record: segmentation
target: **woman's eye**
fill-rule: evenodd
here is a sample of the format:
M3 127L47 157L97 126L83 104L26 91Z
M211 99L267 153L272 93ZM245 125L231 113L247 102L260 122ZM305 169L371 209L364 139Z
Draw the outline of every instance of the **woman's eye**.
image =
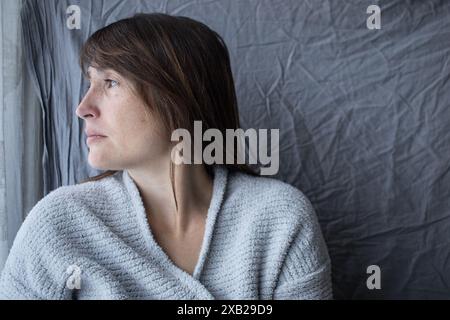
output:
M108 79L104 81L108 83L109 83L109 87L114 87L118 85L118 82L114 80Z

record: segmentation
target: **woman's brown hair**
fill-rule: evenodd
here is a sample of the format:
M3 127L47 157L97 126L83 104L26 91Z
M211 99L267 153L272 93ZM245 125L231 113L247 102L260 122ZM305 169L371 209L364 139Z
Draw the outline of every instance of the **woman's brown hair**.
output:
M85 77L89 66L102 69L112 69L130 81L136 94L141 97L148 107L150 112L159 119L169 133L179 128L185 128L193 135L194 121L202 121L202 129L218 128L225 137L225 129L236 129L240 127L236 94L228 50L221 36L204 24L187 17L175 16L159 13L144 14L140 13L132 17L120 20L97 31L88 38L80 52L80 66ZM254 175L258 174L247 164L238 164L236 160L237 154L235 146L235 160L233 164L224 164L229 170L245 172ZM83 182L97 180L109 176L117 172L109 170ZM212 173L211 165L205 164L208 174ZM227 152L223 145L223 156Z

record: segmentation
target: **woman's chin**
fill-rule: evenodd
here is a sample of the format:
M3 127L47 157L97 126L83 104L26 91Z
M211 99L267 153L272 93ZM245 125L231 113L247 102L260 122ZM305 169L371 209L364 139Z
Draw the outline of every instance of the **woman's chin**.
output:
M110 169L110 165L105 161L100 160L102 159L98 159L90 154L88 158L88 161L89 165L95 169L102 170L108 170Z

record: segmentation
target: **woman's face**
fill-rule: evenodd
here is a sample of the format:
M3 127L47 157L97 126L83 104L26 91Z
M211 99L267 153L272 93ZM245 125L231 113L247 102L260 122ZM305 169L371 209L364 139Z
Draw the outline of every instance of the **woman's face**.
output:
M92 167L103 170L119 170L139 168L150 164L169 152L169 142L159 123L150 117L143 101L132 92L131 83L112 70L101 70L89 66L90 88L76 110L76 114L85 121L84 129L87 136L96 134L101 136L86 139L89 150L88 162Z

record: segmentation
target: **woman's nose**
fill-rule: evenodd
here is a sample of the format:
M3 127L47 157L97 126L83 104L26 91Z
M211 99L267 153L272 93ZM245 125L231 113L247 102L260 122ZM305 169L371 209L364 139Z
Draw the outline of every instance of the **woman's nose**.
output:
M90 98L87 93L85 96L78 106L76 110L76 115L80 118L84 119L88 117L94 117L98 116L98 111L96 107L91 103L93 103L91 98Z

